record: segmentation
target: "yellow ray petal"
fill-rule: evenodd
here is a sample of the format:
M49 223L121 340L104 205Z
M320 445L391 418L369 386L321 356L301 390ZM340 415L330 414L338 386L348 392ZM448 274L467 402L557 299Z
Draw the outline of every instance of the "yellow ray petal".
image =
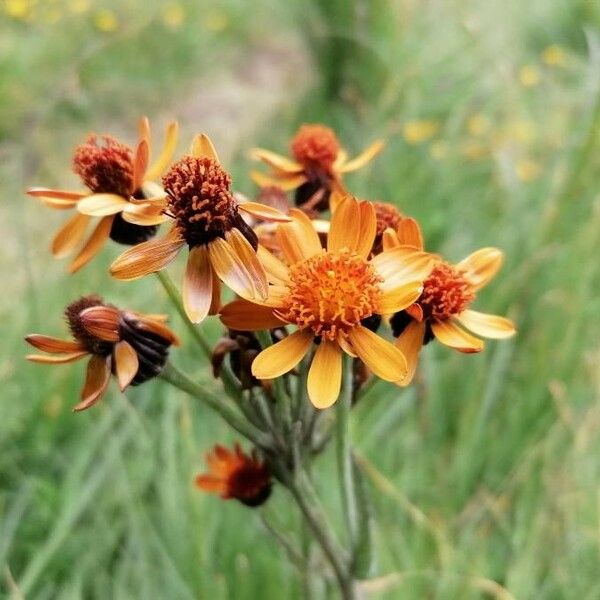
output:
M461 328L455 323L451 321L446 320L444 321L433 321L431 324L432 331L438 341L445 345L465 353L473 353L480 352L484 347L483 341L467 332Z
M25 192L29 195L33 197L45 199L52 199L70 201L77 201L89 195L89 192L84 192L65 190L60 190L41 187L31 187Z
M403 387L408 386L413 380L417 367L419 354L423 344L424 337L426 326L424 322L411 321L397 339L395 345L403 354L407 363L407 373L405 378L395 383Z
M221 308L221 293L222 285L220 279L215 272L211 264L211 268L212 274L211 276L212 280L212 295L211 304L209 308L209 315L218 315Z
M389 315L404 309L416 302L423 290L423 286L421 281L415 281L393 287L385 288L379 302L378 313L384 315Z
M333 164L333 170L336 171L338 170L340 166L347 162L348 158L348 154L346 150L342 148L340 148L340 149Z
M259 219L277 222L291 222L291 217L274 208L258 202L246 201L238 205L238 208L242 211L247 213Z
M121 393L128 387L138 371L139 367L139 362L138 355L130 344L126 340L122 340L115 345L113 353L115 365L115 369Z
M273 186L278 187L285 191L296 189L307 181L305 174L274 176L269 176L254 170L250 174L252 180L260 187L268 187Z
M265 248L263 246L259 245L257 249L257 255L266 272L268 281L275 284L284 285L289 279L288 269L286 265Z
M77 213L69 219L57 233L54 238L52 243L51 250L55 258L61 258L69 254L82 239L91 218L86 215Z
M296 162L286 157L264 149L259 148L255 148L250 151L250 157L255 160L259 160L276 169L276 170L286 174L300 174L303 170L303 166Z
M72 409L75 411L80 411L91 407L102 397L109 383L111 372L111 357L102 357L94 354L89 361L84 386L81 392L81 401Z
M348 195L342 201L338 203L337 207L332 216L330 229L327 241L327 251L334 252L344 249L353 250L357 249L360 232L360 209L358 201L352 196Z
M149 144L147 140L143 139L137 145L133 168L132 188L129 192L132 194L141 188L146 170L148 166L149 156Z
M84 266L88 262L99 252L106 241L109 237L114 216L108 216L102 218L96 227L84 246L69 267L69 272L74 273Z
M66 364L76 361L90 354L86 351L79 351L70 353L57 355L52 355L48 356L44 355L26 355L26 359L32 362L44 364Z
M401 351L389 342L365 327L359 326L353 328L349 334L349 338L352 345L358 356L367 366L373 373L382 379L394 382L405 378L408 371L406 360Z
M85 329L92 335L108 342L117 342L120 338L120 311L114 307L101 305L87 308L79 313L79 317Z
M412 247L418 250L423 250L423 239L420 227L417 221L409 217L404 217L399 224L397 234L400 245Z
M125 207L121 215L124 220L130 223L143 226L154 226L170 220L170 217L164 213L164 209L161 203L152 204L136 203L128 203L128 206Z
M260 352L254 360L251 367L252 373L257 379L272 379L288 372L294 368L302 359L308 351L313 341L313 335L306 331L299 330L286 337L282 340Z
M385 280L382 284L382 289L388 289L396 287L400 285L418 280L423 281L429 274L436 260L434 256L428 253L417 251L412 248L401 246L390 250L386 250L372 259L371 262L379 274Z
M290 215L294 219L289 223L282 224L277 228L276 237L278 242L288 263L293 264L304 259L309 258L322 251L322 249L319 237L310 220L303 212L297 209L290 209Z
M339 166L337 170L340 173L346 173L360 169L373 159L383 148L385 144L383 140L376 140L361 153L353 159Z
M462 325L475 334L486 338L499 339L503 339L513 336L516 332L514 324L511 320L500 316L483 313L472 310L466 310L456 317Z
M149 120L146 116L142 116L138 122L138 132L139 140L146 140L151 147L151 132Z
M185 242L177 228L173 228L164 238L153 239L133 247L122 254L113 262L110 268L110 272L116 279L127 280L132 280L160 270L164 268L173 261Z
M387 251L396 248L400 247L401 245L397 232L392 229L388 227L384 231L382 235L382 243L383 251Z
M257 293L258 298L263 300L267 298L268 294L268 285L267 274L254 249L250 243L244 236L239 229L235 228L226 233L225 238L245 267L251 278Z
M39 350L46 352L59 354L72 353L77 353L84 350L83 346L80 342L73 340L66 340L38 334L29 334L25 339L27 342Z
M144 180L153 180L158 178L167 168L173 157L177 145L178 129L178 123L175 121L168 124L166 132L164 144L159 156L150 166L147 170L144 176Z
M309 370L307 381L308 395L310 400L315 407L319 409L325 409L332 405L337 399L340 392L342 372L342 357L340 348L336 343L325 340L318 345Z
M113 215L124 210L129 203L125 198L115 194L93 194L79 201L77 208L79 212L86 215L99 217L104 216Z
M196 246L190 250L187 262L182 289L182 298L184 307L187 315L192 323L200 323L208 314L212 299L212 279L213 273L208 252L206 246Z
M377 228L377 220L375 210L373 205L371 202L363 201L360 204L360 230L358 240L358 244L356 248L356 253L364 258L368 258L372 250L375 239Z
M482 288L494 277L499 270L503 262L503 253L499 249L491 247L487 247L476 251L471 254L456 265L459 268L463 270L466 277L473 286L475 290Z
M195 136L192 142L191 149L191 154L198 158L208 158L213 160L218 163L220 162L217 153L211 140L206 134L202 133Z
M220 319L227 328L243 331L256 331L276 328L284 326L286 324L274 315L272 308L266 306L258 305L243 299L239 299L231 302L222 307L220 314Z

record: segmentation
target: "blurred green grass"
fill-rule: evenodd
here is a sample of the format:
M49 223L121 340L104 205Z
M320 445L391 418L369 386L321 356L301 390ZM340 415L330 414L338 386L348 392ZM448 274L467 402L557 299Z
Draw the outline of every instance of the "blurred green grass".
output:
M600 595L600 459L600 335L600 217L597 188L600 159L600 10L595 2L583 0L485 1L481 0L344 2L321 0L198 3L126 2L4 1L0 18L0 241L5 292L0 297L2 395L0 399L0 588L10 598L298 598L302 585L252 511L199 494L191 483L205 452L214 442L234 439L214 417L159 381L120 396L113 387L100 406L77 416L70 411L83 375L78 367L48 369L22 361L24 332L64 333L60 311L76 295L97 291L116 303L154 312L169 310L164 295L153 278L128 285L108 279L104 268L120 249L111 247L74 278L47 251L52 233L63 217L22 196L25 185L77 185L69 171L70 151L90 130L107 131L133 141L137 116L147 114L160 126L173 117L182 119L181 151L198 129L215 136L240 190L251 190L245 151L256 143L282 152L299 122L320 121L334 126L347 148L355 152L380 135L388 140L386 151L370 167L347 181L360 197L391 201L422 222L429 247L457 260L480 246L497 245L506 251L505 269L477 301L483 311L511 315L519 324L519 336L506 343L491 343L480 356L462 356L431 345L423 354L422 379L406 393L378 384L353 416L353 436L367 467L376 516L377 563L371 584L375 598L559 598L594 599ZM297 532L298 520L284 492L278 489L266 509L282 528ZM206 385L213 385L208 370L188 343L173 356ZM338 503L328 454L315 467L322 491L334 514ZM207 326L213 340L220 334L215 324Z

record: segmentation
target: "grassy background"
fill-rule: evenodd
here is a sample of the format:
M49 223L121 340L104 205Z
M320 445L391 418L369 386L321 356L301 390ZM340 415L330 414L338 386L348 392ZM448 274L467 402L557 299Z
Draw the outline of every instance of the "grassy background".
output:
M196 492L191 482L211 444L233 440L220 421L159 381L120 396L113 386L101 405L79 416L70 411L83 377L80 367L49 368L24 363L24 332L65 333L60 313L67 301L95 290L116 303L154 312L170 310L153 277L130 285L108 279L105 266L120 250L110 246L86 270L71 278L47 250L53 231L65 217L22 196L25 185L75 186L69 167L71 150L91 130L106 131L134 142L136 117L146 113L160 129L173 116L182 122L181 151L194 131L205 130L214 137L239 189L251 191L246 150L256 143L282 152L299 122L316 120L332 125L353 153L380 135L389 141L385 152L370 168L347 179L351 189L364 198L391 201L422 222L429 246L456 261L480 246L497 245L506 251L506 265L494 284L479 295L477 308L513 317L520 334L512 341L491 343L481 356L463 356L432 344L424 351L421 381L405 392L379 384L354 414L353 435L365 465L376 516L377 561L370 586L375 598L599 598L600 553L600 306L598 174L600 170L600 9L594 0L374 0L370 2L331 0L186 2L2 0L0 20L0 249L4 293L0 295L0 378L0 594L12 599L141 598L298 598L302 586L254 512ZM276 490L265 511L283 528L295 533L298 521L283 490ZM330 456L324 455L315 467L323 494L334 512L338 505ZM208 385L213 385L206 367L189 344L173 353L174 359ZM214 340L220 335L215 324L206 326Z

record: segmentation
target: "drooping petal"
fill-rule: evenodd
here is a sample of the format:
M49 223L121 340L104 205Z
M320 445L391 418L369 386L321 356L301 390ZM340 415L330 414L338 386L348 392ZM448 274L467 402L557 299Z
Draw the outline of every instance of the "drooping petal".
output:
M212 299L212 279L213 273L208 252L206 246L196 246L190 250L187 262L183 281L182 292L182 298L184 307L187 315L192 323L200 323L208 314Z
M403 354L407 363L407 374L405 378L395 383L403 387L408 386L413 380L418 362L419 353L422 347L426 328L426 324L423 322L411 321L397 339L395 345Z
M172 159L176 148L178 132L178 123L175 121L168 124L166 132L164 144L159 156L150 166L146 171L144 178L146 180L153 180L158 178L165 171Z
M91 216L104 216L113 215L122 211L128 205L128 201L121 196L115 194L104 193L100 194L93 194L79 201L77 205L77 209L80 213Z
M352 329L349 334L350 341L359 358L363 361L372 372L383 380L395 382L405 378L408 371L406 360L401 351L392 344L367 328L362 326L357 326Z
M501 250L491 247L487 247L476 251L471 254L456 265L458 268L463 270L465 276L473 286L475 290L481 289L494 277L499 270L503 262L503 254Z
M475 334L486 338L497 339L501 339L508 338L514 335L516 331L514 324L511 320L500 316L478 312L473 310L466 310L459 314L456 318L462 325Z
M173 261L185 242L178 229L174 227L165 237L148 241L134 246L119 256L111 265L110 272L116 279L127 280L132 280L160 270L164 268Z
M79 318L86 331L92 335L104 341L111 342L117 342L120 338L120 312L116 307L101 305L88 307L79 313Z
M310 257L322 251L322 249L319 237L310 220L303 212L297 209L291 209L290 214L293 218L293 222L281 224L278 228L276 234L277 240L280 245L287 262L291 264Z
M136 203L128 202L121 215L124 220L133 224L145 226L151 226L158 225L169 220L169 216L165 214L164 209L161 203Z
M26 355L26 359L32 362L46 364L66 364L76 361L90 354L86 351L83 350L75 352L56 355L33 355L35 354Z
M266 299L268 295L268 285L267 274L254 249L248 240L244 236L239 229L235 228L227 232L225 236L226 240L233 249L251 277L259 299Z
M360 169L373 159L383 148L385 144L383 140L376 140L362 152L353 159L341 165L337 169L339 173L346 173Z
M312 361L309 371L307 381L307 386L309 399L316 408L323 409L327 408L333 404L337 399L340 392L342 372L342 357L340 348L336 343L326 340L322 340L318 346Z
M344 249L353 250L357 249L360 232L360 209L358 201L352 196L346 196L338 205L332 216L330 229L327 241L327 251L334 252Z
M252 364L251 370L253 375L258 379L272 379L288 372L294 368L302 359L308 351L313 341L313 335L307 331L298 330L275 344L265 349L257 355Z
M250 151L250 157L255 160L259 160L265 163L279 171L289 174L297 174L303 172L303 166L300 164L286 157L264 149L259 148L255 148Z
M238 208L242 211L247 213L259 219L276 222L291 222L291 217L274 208L258 202L247 201L242 203L238 204Z
M421 280L384 289L382 296L379 301L378 314L389 315L407 308L417 300L423 291L423 286Z
M424 245L422 233L419 225L417 221L409 217L404 217L399 224L397 234L400 245L412 247L418 250L423 250Z
M214 269L211 264L212 278L212 298L211 303L208 314L213 315L219 314L221 307L221 290L222 286L221 281L217 275L214 271Z
M102 218L85 244L69 267L69 272L73 274L86 264L99 252L106 241L109 237L113 221L114 216L108 216Z
M93 355L89 361L84 386L81 392L81 401L72 409L75 411L81 411L91 407L100 399L106 390L110 380L111 370L111 359L110 355L106 357L97 355Z
M40 187L31 187L25 192L30 196L37 198L51 208L64 209L74 208L77 204L79 200L89 195L89 192L83 192L63 190L58 190Z
M473 353L480 352L484 347L484 342L478 338L465 331L454 322L449 320L443 321L432 321L431 326L432 331L438 341L445 345L465 353Z
M51 248L52 254L57 258L61 258L69 254L81 241L91 217L82 214L76 213L61 228L54 237Z
M387 289L394 288L405 283L409 283L417 280L422 281L428 276L436 260L434 256L428 253L417 251L411 248L401 246L390 250L385 251L373 258L371 262L379 274L385 280L382 284L382 289Z
M273 176L266 175L258 171L251 171L250 175L252 180L261 187L275 186L280 188L285 191L292 190L307 182L307 177L303 174L293 174L289 175Z
M39 350L46 352L58 354L62 354L79 352L84 350L83 346L80 342L73 340L65 340L39 334L30 334L25 337L25 340L30 344Z
M243 331L255 331L271 329L284 326L286 324L274 314L272 308L266 306L258 305L243 299L238 299L227 304L220 310L220 318L224 325L231 329Z
M130 344L126 340L122 340L115 345L113 353L115 365L115 369L121 393L128 387L138 371L139 367L139 362L138 355Z
M199 158L208 158L213 160L218 163L220 162L217 153L211 140L206 134L202 133L195 136L192 142L191 151L192 156Z
M150 148L147 139L142 139L138 144L135 155L133 167L132 189L129 192L132 194L140 189L143 182L145 173L148 166Z

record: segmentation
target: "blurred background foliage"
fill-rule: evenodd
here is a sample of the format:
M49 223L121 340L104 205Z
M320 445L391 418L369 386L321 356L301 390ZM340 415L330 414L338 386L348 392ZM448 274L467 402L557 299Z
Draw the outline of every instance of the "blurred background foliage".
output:
M72 277L47 251L52 234L64 217L23 196L26 185L77 187L70 165L71 151L89 131L108 132L134 144L136 118L147 113L159 132L171 117L182 122L181 152L197 130L211 134L239 189L252 195L247 150L255 144L283 152L300 122L322 122L334 127L352 153L380 135L387 139L386 151L369 168L347 180L358 196L392 202L422 223L429 247L456 261L478 247L496 245L506 250L506 267L477 303L484 311L510 315L519 324L519 336L507 343L491 343L480 356L463 356L432 345L423 353L421 379L405 393L380 383L354 412L353 433L374 504L377 562L367 587L375 598L481 598L592 599L600 597L600 344L600 207L597 196L600 165L600 4L595 0L324 0L187 2L58 0L2 0L0 4L0 251L4 293L0 294L0 380L0 591L10 599L145 598L299 598L303 584L261 524L260 513L198 493L191 484L210 445L234 439L215 417L158 381L120 396L114 386L100 405L82 415L70 412L84 374L79 366L48 369L23 362L25 332L64 335L63 306L80 294L96 291L117 304L152 312L171 311L153 277L129 285L110 280L105 268L121 249L111 245L84 271ZM296 534L299 521L283 491L277 489L264 511L284 529ZM206 385L216 385L190 342L172 356ZM314 466L328 505L339 513L329 453ZM215 341L220 329L214 322L206 326ZM174 313L172 325L184 333Z

